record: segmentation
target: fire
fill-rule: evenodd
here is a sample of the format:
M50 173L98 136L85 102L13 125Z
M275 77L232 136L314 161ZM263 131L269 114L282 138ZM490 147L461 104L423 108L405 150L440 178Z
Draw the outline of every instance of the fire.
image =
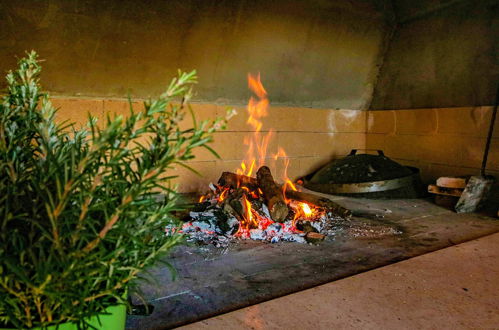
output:
M297 188L289 178L287 172L290 161L284 149L280 147L279 147L277 152L274 156L274 160L279 160L277 159L282 158L284 161L284 171L282 177L284 183L282 187L283 196L287 204L290 200L286 197L286 192L288 188L288 187L294 191L297 191Z
M313 213L313 212L308 204L300 202L297 205L296 209L295 207L295 213L294 220L297 220L302 218L306 219L310 217Z
M184 232L193 233L195 238L199 233L215 233L219 235L260 240L264 240L274 243L280 240L307 242L310 234L310 223L314 222L313 226L317 231L322 225L315 220L325 221L327 215L326 211L322 208L303 202L310 199L299 192L296 186L288 176L288 169L291 159L280 146L276 153L267 155L268 147L273 134L272 130L262 131L263 125L263 118L267 116L269 103L267 93L260 80L260 75L253 76L249 73L248 78L249 89L255 94L250 98L247 106L248 116L247 123L253 133L245 137L244 142L247 148L244 159L236 171L237 175L233 173L224 173L219 181L219 185L209 185L212 191L199 199L200 203L208 199L210 205L203 211L191 216L195 221L182 228ZM215 217L212 208L216 208L232 216L226 218L229 229L218 225L220 218L216 218L216 223L211 222L207 225L206 220L201 218L210 213ZM279 186L269 167L275 167L277 161L283 161L282 173L278 176L283 184ZM254 180L256 169L260 169L258 180ZM268 167L262 168L267 161L272 163ZM215 232L211 230L213 226L219 229Z
M300 203L300 206L303 212L306 217L310 217L313 213L311 209L308 204L304 203Z
M248 169L244 161L241 164L241 168L237 170L236 171L237 174L242 175L251 176L253 173L254 168L255 164L255 159L252 159ZM246 142L246 139L245 140Z
M236 174L250 176L252 175L256 165L260 166L264 165L267 152L268 145L272 136L272 130L265 134L261 132L263 124L262 119L268 115L268 111L269 101L267 97L267 93L261 82L259 74L255 76L248 74L248 85L250 89L255 95L251 97L247 106L248 116L247 123L251 128L254 133L250 136L245 137L244 143L247 147L246 155L240 166L240 169L236 170Z
M243 219L239 222L239 227L235 235L236 237L240 237L247 238L249 235L249 230L258 227L259 223L257 217L257 213L253 209L251 203L245 195L243 195L242 200L244 211Z
M229 191L229 188L225 188L220 194L218 198L218 202L220 203L224 201Z
M245 219L247 222L249 226L250 226L256 223L255 222L252 208L251 204L244 194L243 197L243 199L245 215Z
M268 114L269 101L267 92L263 86L260 78L260 74L256 75L248 74L248 84L249 88L254 94L249 100L247 107L248 115L247 123L253 133L245 137L244 142L247 148L245 157L236 171L238 175L253 176L258 167L265 165L269 143L274 132L270 130L266 133L262 132L263 120ZM279 147L277 152L270 160L276 161L283 160L284 169L281 178L284 183L282 187L285 202L293 208L295 212L294 222L298 219L311 219L317 212L315 208L311 208L307 203L294 203L290 204L290 200L286 196L286 191L290 189L297 192L297 188L289 178L287 172L290 160L283 148ZM238 186L245 190L242 200L244 207L244 223L241 223L237 235L242 236L247 235L250 228L262 227L262 219L255 210L253 210L249 198L256 199L263 194L259 187L257 191L251 191L243 186L238 181ZM225 189L220 195L219 202L222 202L226 198L227 192Z

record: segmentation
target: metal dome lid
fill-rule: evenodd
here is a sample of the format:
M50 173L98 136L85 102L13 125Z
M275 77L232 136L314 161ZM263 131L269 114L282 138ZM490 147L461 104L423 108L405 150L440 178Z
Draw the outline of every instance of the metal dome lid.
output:
M357 154L357 149L353 149L348 156L328 164L322 168L310 179L309 183L328 184L339 184L360 183L395 179L405 177L414 173L410 168L404 166L396 162L385 156L381 150L377 150L378 155L366 154Z

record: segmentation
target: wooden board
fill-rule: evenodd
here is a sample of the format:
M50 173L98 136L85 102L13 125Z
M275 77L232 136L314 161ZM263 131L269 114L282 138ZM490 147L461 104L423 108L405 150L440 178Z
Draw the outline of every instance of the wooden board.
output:
M441 177L436 180L436 185L440 187L449 188L465 189L467 183L467 179L464 177Z
M434 194L443 195L448 196L459 197L461 196L463 191L462 189L444 188L440 187L436 185L429 185L428 188L428 192Z

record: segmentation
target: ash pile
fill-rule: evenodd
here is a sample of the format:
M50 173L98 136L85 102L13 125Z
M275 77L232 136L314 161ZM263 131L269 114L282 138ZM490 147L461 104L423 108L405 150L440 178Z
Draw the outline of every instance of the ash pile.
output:
M203 196L190 212L188 217L182 228L182 232L187 235L189 241L205 244L212 244L218 247L226 247L233 241L237 239L252 239L272 243L276 243L281 241L318 244L328 236L335 235L338 224L350 218L351 211L328 199L298 191L290 181L282 185L276 184L268 167L262 166L257 172L255 178L224 171L217 185L211 184L209 192Z

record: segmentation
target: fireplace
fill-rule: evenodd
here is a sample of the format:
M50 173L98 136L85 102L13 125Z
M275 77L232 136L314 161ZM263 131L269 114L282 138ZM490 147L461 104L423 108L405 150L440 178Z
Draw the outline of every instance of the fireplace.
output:
M152 282L141 286L146 303L155 308L128 317L129 329L159 329L181 325L287 294L499 231L497 193L489 201L489 213L457 214L436 204L419 190L442 176L478 175L496 99L497 72L497 1L392 1L388 0L232 1L133 1L70 1L60 0L29 2L0 0L0 66L5 72L26 49L34 49L47 60L41 82L53 96L59 122L68 119L84 124L89 112L102 121L110 114L128 115L128 95L138 110L143 101L159 93L178 68L198 70L199 84L191 104L194 115L201 120L225 115L229 109L235 109L225 131L216 132L211 146L220 158L203 149L187 165L202 175L181 167L171 172L190 209L177 214L184 226L165 228L165 236L174 231L183 231L191 244L178 249L164 260L178 270L177 280L172 281L170 268L160 265L151 270ZM322 168L348 157L352 150L376 155L379 150L403 168L412 170L389 179L408 178L418 192L391 196L355 195L331 190L311 177ZM496 123L490 146L487 174L499 175L499 130ZM186 118L179 126L188 128L192 121ZM145 304L134 296L134 305Z

